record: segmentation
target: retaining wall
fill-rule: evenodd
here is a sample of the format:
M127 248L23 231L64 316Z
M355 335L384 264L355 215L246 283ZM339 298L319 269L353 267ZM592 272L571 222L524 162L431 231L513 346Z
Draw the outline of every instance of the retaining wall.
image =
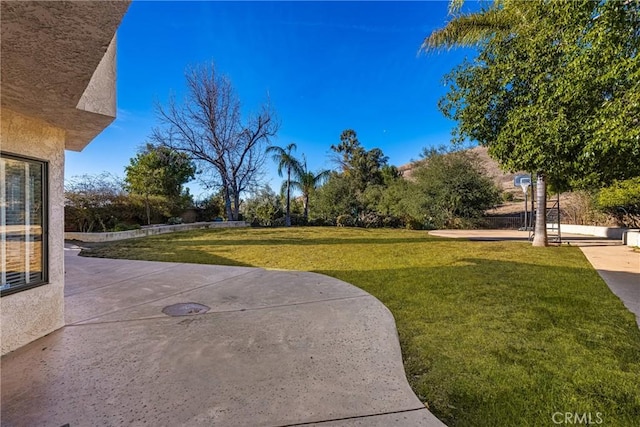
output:
M560 227L562 233L578 234L616 239L622 239L624 234L627 230L626 228L597 226L578 225L566 224L561 224ZM551 229L551 228L556 226L556 224L547 224L547 228Z
M84 242L105 242L135 238L144 237L152 235L162 234L197 229L222 228L228 228L249 227L248 223L244 221L225 221L221 222L201 222L185 224L154 226L140 229L117 232L87 233L73 232L65 232L64 235L65 240L76 240Z
M636 247L640 247L640 230L636 229L632 229L634 230L629 230L625 233L625 237L623 239L623 243L627 245L627 246Z

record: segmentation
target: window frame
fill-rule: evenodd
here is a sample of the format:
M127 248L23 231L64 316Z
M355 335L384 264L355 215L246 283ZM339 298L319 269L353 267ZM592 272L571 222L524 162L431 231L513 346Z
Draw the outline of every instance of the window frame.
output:
M49 161L33 157L8 152L4 151L0 151L0 158L23 162L35 163L40 165L42 169L42 183L41 187L42 193L42 234L41 249L42 271L42 278L37 281L5 289L0 290L0 297L4 297L16 293L28 290L49 284L49 206L50 202L49 195ZM6 193L5 195L5 204L6 202ZM6 185L3 181L2 185ZM0 266L1 269L5 266ZM6 239L4 243L6 246Z

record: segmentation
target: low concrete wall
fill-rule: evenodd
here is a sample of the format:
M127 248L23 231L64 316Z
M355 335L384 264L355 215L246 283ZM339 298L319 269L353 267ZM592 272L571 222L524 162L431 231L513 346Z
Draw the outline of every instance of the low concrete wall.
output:
M72 232L65 232L64 240L76 240L84 242L104 242L143 237L153 235L198 229L221 228L228 228L247 227L250 225L244 221L226 221L222 222L200 222L188 224L166 225L149 227L135 230L116 232L88 233Z
M633 247L640 247L640 230L636 229L631 229L633 230L628 230L625 234L623 238L623 243L628 246Z
M566 233L577 234L616 239L622 239L623 235L628 229L617 227L591 226L582 225L562 224L560 226L561 232ZM556 224L547 224L547 228L551 228L556 226Z

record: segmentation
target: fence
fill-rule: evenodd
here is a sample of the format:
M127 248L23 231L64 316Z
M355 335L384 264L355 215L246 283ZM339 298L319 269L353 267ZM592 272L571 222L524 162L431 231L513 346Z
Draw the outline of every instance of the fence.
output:
M486 229L518 229L524 226L524 220L523 216L517 215L519 216L497 216L483 217L480 226Z

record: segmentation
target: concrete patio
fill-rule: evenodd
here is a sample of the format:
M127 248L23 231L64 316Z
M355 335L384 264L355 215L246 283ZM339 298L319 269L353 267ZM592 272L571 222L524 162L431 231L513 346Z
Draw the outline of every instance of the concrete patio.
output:
M66 327L2 357L2 426L44 425L49 426L121 425L188 426L282 426L305 425L342 426L444 426L426 409L409 387L404 372L394 319L388 309L372 296L351 285L326 276L308 273L250 268L103 259L77 257L77 250L66 248ZM200 303L210 308L207 313L175 317L164 314L163 308L179 303Z

